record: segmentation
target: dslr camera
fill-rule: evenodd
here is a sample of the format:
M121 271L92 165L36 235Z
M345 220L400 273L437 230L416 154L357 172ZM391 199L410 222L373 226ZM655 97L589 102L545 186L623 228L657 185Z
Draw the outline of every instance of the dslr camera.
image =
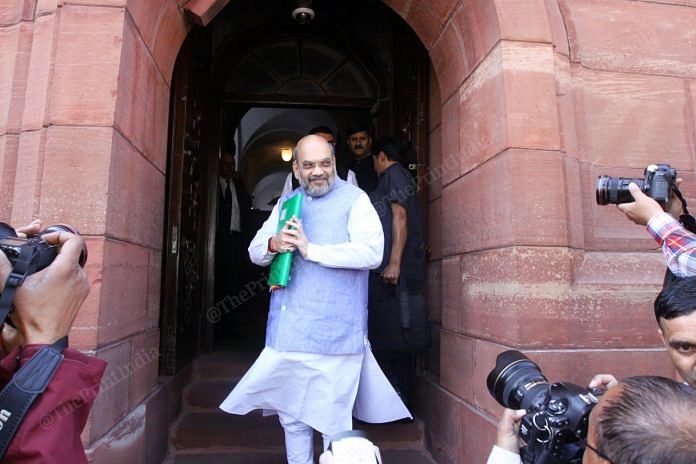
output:
M80 234L75 228L64 224L53 225L35 235L24 238L20 238L12 227L7 224L0 222L0 249L6 255L12 266L13 272L18 270L18 264L21 264L23 277L30 275L39 271L50 265L57 255L57 248L43 240L41 236L52 232L63 231L75 234ZM84 267L87 257L87 249L84 245L79 261L80 266Z
M672 190L677 188L675 182L677 175L676 170L667 164L652 164L645 168L644 175L644 179L634 178L613 177L604 175L597 178L596 187L596 203L600 205L630 203L634 201L628 187L631 182L636 184L645 194L664 206L668 205L670 201Z
M502 406L512 409L526 409L526 414L521 420L519 436L527 444L519 451L523 464L560 464L565 463L580 464L584 453L590 412L597 403L600 390L590 390L571 383L563 382L549 384L537 365L519 351L509 350L498 355L495 368L487 376L487 386L490 393Z

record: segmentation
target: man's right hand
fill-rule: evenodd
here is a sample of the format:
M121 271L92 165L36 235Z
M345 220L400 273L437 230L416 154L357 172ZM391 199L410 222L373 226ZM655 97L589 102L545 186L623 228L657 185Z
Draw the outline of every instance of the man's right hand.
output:
M617 204L618 209L622 211L630 220L637 224L645 226L653 216L664 212L662 206L653 199L643 193L639 187L633 183L629 183L629 190L635 201L632 203Z
M513 453L519 453L520 447L520 441L518 436L521 419L526 414L526 410L519 410L505 409L497 427L497 433L496 446L497 446Z
M51 344L68 334L80 306L89 292L89 284L85 271L78 265L84 242L81 236L63 231L45 234L42 238L47 242L59 246L59 251L54 261L46 268L27 277L22 286L18 288L13 304L14 310L11 317L18 330L24 344ZM10 264L5 255L0 252L0 285L3 285L11 269Z

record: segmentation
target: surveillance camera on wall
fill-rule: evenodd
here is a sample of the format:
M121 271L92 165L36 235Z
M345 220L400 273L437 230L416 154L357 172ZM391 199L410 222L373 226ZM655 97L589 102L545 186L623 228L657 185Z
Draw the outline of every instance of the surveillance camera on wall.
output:
M297 7L292 12L292 18L302 25L307 24L313 20L315 16L315 12L311 7L311 1L299 1Z

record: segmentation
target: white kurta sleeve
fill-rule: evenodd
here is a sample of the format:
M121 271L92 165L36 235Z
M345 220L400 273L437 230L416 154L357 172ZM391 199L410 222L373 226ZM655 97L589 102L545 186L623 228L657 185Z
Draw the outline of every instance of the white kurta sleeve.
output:
M286 178L283 187L281 194L281 197L293 191L292 182L293 173L291 171Z
M276 253L268 253L268 242L269 238L275 235L278 226L279 214L279 202L277 202L268 218L257 232L250 244L248 250L251 261L255 264L261 266L266 266L271 263Z
M362 192L357 198L351 209L347 227L350 241L331 245L319 245L310 243L308 247L307 259L327 267L364 270L377 268L381 263L383 255L384 237L379 217L366 194Z
M519 454L511 452L495 445L487 461L487 464L521 464L521 459Z

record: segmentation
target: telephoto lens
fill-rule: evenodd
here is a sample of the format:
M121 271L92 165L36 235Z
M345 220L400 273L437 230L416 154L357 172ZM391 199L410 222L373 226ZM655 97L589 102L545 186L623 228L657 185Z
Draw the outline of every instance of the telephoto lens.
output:
M630 203L634 201L629 189L629 184L633 181L639 188L643 189L643 179L635 178L612 177L605 175L597 177L596 188L596 203L600 205L617 204Z

